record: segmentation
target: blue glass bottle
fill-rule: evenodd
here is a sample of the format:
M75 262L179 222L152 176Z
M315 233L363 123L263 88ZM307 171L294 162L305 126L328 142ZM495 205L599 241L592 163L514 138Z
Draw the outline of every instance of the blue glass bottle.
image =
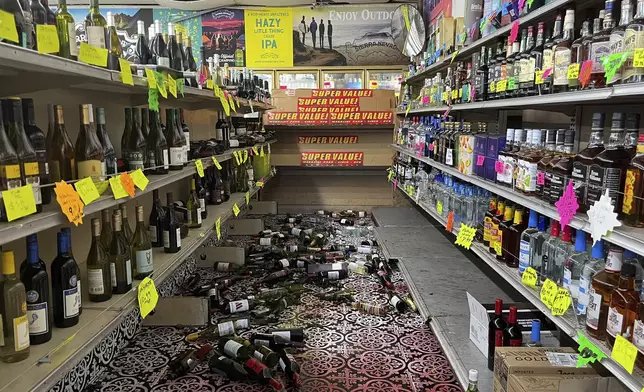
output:
M51 269L52 279L52 286L54 317L54 326L61 328L71 327L79 323L79 313L80 297L77 284L78 282L77 276L78 266L76 262L69 251L69 238L65 233L59 232L57 234L58 254L52 263Z
M25 286L27 299L27 314L29 326L30 345L42 344L48 342L52 336L52 316L51 301L49 295L49 280L44 261L39 258L39 252L37 240L32 240L27 242L27 257L25 261L25 268L21 272L21 280Z

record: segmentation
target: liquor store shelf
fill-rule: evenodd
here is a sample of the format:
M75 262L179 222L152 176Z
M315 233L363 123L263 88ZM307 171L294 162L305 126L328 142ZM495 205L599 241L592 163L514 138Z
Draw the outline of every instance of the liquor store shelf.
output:
M39 53L35 51L0 42L0 83L3 87L3 96L20 95L51 89L77 87L102 93L111 92L142 96L139 102L133 102L133 104L147 104L147 79L133 75L134 86L126 85L121 82L120 73L52 55ZM184 91L184 97L171 100L172 104L189 109L200 109L211 108L223 110L219 98L215 97L212 90L204 90L185 86ZM252 110L267 110L272 106L252 101ZM244 111L249 111L251 107L250 103L244 99L239 99L239 104Z
M470 250L487 264L540 311L555 323L560 330L578 342L580 333L607 356L599 362L630 389L635 392L641 392L644 387L644 372L635 367L633 374L629 374L625 369L611 358L611 348L602 340L598 340L585 333L585 327L578 322L573 309L569 308L564 316L554 316L550 310L543 304L537 291L524 285L516 268L511 268L496 259L483 244L473 243ZM444 227L448 224L446 218L438 214L435 209L420 202L414 197L409 195L398 183L398 188L416 204ZM454 235L458 234L459 229L455 226L452 231ZM463 364L452 364L455 368Z
M446 173L465 181L485 189L502 197L535 211L552 219L560 219L559 214L554 206L544 202L535 197L527 196L510 188L493 183L476 176L463 174L456 169L437 162L427 157L419 157L413 152L393 144L391 146L394 150L426 163ZM624 225L616 228L608 235L603 237L605 240L641 255L644 255L644 229L628 227ZM574 217L569 224L573 228L590 233L590 223L586 214L578 213Z
M448 56L441 61L431 65L421 72L405 79L403 83L410 84L415 84L423 81L425 78L432 77L439 71L447 67L455 61L463 60L469 58L473 53L480 52L481 47L489 43L493 43L499 38L509 34L511 29L511 25L507 25L482 38L477 40L472 44L459 50L452 62L452 56ZM545 16L554 12L564 6L573 2L573 0L556 0L549 4L541 7L530 13L525 16L519 18L520 28L544 19Z
M54 201L49 205L44 207L44 211L12 222L0 224L0 245L8 243L12 241L20 239L32 234L65 224L70 222L62 212L58 203ZM171 171L165 175L149 175L150 181L144 192L136 189L135 199L142 195L189 177L196 173L196 169L192 161L188 166L179 171ZM116 201L109 189L104 195L84 208L84 212L86 216L104 209L113 207L132 199L130 198L123 198ZM242 151L248 148L239 148L228 151L223 154L215 156L219 162L224 162L233 158L233 151ZM205 168L214 165L212 158L201 158ZM274 142L270 141L261 145L267 145Z
M132 289L123 295L113 295L111 300L101 303L93 303L83 298L83 312L77 325L70 328L53 328L52 339L47 343L30 347L30 355L26 360L11 364L3 364L0 368L0 391L34 391L47 390L88 353L106 336L110 334L126 315L133 309L138 306L137 295L139 280L134 280ZM222 227L233 215L232 208L235 203L241 208L245 203L245 193L236 193L231 195L230 199L221 205L208 207L208 217L203 221L201 229L190 229L189 236L182 240L181 251L173 254L164 253L162 248L153 248L154 272L152 277L157 287L174 272L176 268L213 234L216 232L216 221L220 216ZM250 192L251 198L261 188L255 187ZM271 175L263 180L270 180Z

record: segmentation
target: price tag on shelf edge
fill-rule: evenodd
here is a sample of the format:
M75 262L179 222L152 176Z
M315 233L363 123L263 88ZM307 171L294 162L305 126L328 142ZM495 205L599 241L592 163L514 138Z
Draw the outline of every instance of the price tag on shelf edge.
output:
M74 183L74 187L85 205L88 205L92 202L96 200L100 197L99 193L93 180L91 177L87 177Z
M550 279L546 279L546 281L544 282L540 291L540 298L543 303L550 309L552 308L554 300L557 294L558 290L558 286Z
M138 300L141 316L143 319L152 312L155 308L158 302L159 297L158 292L152 279L147 277L142 280L137 289L138 293Z
M221 217L218 217L215 227L216 227L216 231L217 239L220 240L221 238Z
M54 191L55 191L57 201L63 213L68 218L69 222L73 223L77 226L83 223L82 219L84 215L84 206L80 196L72 186L64 181L56 182Z
M16 188L2 192L2 197L7 215L7 219L9 222L32 214L36 212L36 205L32 185L26 185L21 187Z
M134 182L134 183L141 191L145 190L149 182L149 180L145 175L142 170L143 169L138 169L135 171L130 173L130 176Z
M522 283L527 286L532 288L536 288L537 286L538 277L537 273L535 269L531 267L529 267L523 272L522 277Z
M634 366L638 351L637 347L620 335L616 335L614 346L611 353L611 358L617 362L629 372L632 375Z
M203 163L201 159L197 159L196 161L195 159L195 164L197 172L200 178L203 178L205 174L204 175L204 170Z
M552 309L551 309L554 316L563 316L570 307L572 302L569 290L565 288L559 288L557 294L554 299Z
M129 173L125 172L120 175L120 181L123 185L123 189L126 191L129 196L133 198L135 195L135 185L133 180L129 174Z
M218 170L222 170L222 167L215 156L212 156L212 159L215 166Z
M235 217L239 215L240 211L240 209L236 203L233 206L232 210L234 214Z

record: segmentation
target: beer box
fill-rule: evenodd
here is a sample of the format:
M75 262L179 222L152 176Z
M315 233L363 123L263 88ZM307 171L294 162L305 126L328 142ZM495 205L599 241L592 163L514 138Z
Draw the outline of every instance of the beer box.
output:
M613 392L626 391L626 389L622 389L616 379L612 377L602 377L598 375L575 375L553 376L523 376L511 375L508 380L508 388L506 392L569 392L573 391L578 392Z
M551 363L546 352L576 354L574 349L567 347L498 347L495 349L494 366L494 377L498 379L503 392L507 392L508 378L511 375L531 376L536 375L591 375L596 373L591 367L587 366L578 368L575 366L576 362L568 361L570 366L556 366Z

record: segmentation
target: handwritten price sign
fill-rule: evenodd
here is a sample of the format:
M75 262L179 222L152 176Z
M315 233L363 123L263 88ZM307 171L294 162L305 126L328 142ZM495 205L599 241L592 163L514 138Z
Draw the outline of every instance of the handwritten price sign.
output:
M457 245L459 245L467 249L470 249L473 240L476 233L476 228L473 228L462 223L455 243Z
M108 55L108 50L106 49L95 47L81 41L78 57L79 61L92 65L103 67L107 67Z
M527 267L522 276L522 283L527 286L532 288L536 288L537 286L538 277L537 273L535 269L531 267Z
M551 310L554 316L563 316L570 307L572 302L569 290L565 288L559 288L556 296L555 296Z
M141 282L138 287L138 301L141 315L143 319L149 315L155 308L158 302L159 297L158 292L152 279L146 276Z
M36 212L36 205L32 185L25 185L25 186L5 191L2 192L2 197L7 215L8 222L27 216Z
M56 27L55 25L45 25L37 24L36 28L37 48L39 53L58 53L59 51L60 45Z
M56 192L57 199L62 211L71 223L73 223L77 226L83 223L82 219L84 215L84 206L79 195L70 184L68 184L64 181L56 182L54 191Z
M540 298L543 303L551 310L556 296L558 292L558 286L554 282L547 278L540 291Z

